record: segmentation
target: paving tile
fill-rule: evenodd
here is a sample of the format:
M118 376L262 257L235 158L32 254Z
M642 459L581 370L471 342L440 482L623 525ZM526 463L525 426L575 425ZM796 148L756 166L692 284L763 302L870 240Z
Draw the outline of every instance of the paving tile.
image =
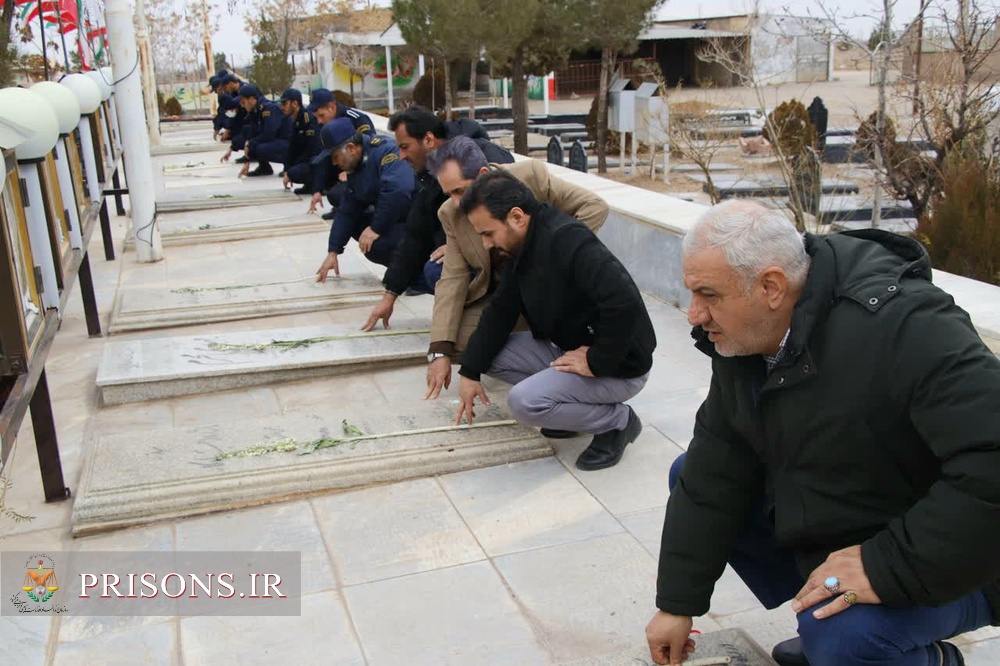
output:
M361 666L365 663L342 601L334 590L302 597L301 616L289 617L252 616L246 617L208 616L185 618L180 621L180 631L184 666L216 665L221 662L232 664L327 664L331 666Z
M790 602L772 610L759 609L746 611L723 617L710 616L725 628L741 628L755 641L769 652L777 643L794 637L797 633L797 623L795 614L790 610Z
M273 389L266 387L241 389L173 399L174 425L180 427L215 423L230 422L243 419L277 416L280 412L280 407Z
M653 557L658 558L659 554L665 511L665 505L646 510L618 516L620 522L639 542Z
M967 666L996 666L1000 661L1000 638L995 638L985 641L981 641L967 645L963 645L961 649L965 657Z
M956 642L973 643L1000 638L1000 627L992 626L988 626L977 630L963 634L956 638Z
M499 557L494 562L535 625L539 627L544 640L557 660L570 660L625 649L644 639L644 629L654 611L656 562L630 534L621 534Z
M50 617L16 616L5 616L0 618L0 659L3 663L19 666L42 666L46 660L46 646L54 619Z
M152 625L133 631L119 634L105 633L90 639L70 642L60 642L56 648L54 666L78 666L82 664L99 664L103 666L133 666L140 664L147 666L178 666L179 662L175 655L176 635L175 623L171 621Z
M548 658L494 569L486 562L474 563L346 588L344 593L369 664L418 664L449 665L488 664L492 666L546 664Z
M332 589L336 585L332 565L311 507L307 501L296 501L184 520L176 524L176 551L301 551L301 565L302 595Z
M619 532L623 529L557 460L546 459L464 472L440 477L442 486L489 555L493 556L587 539Z
M485 555L435 479L421 479L313 499L318 522L335 560L342 585L351 585L457 565L485 559Z
M685 391L679 391L663 395L661 399L656 401L656 415L651 417L648 423L685 450L692 437L697 411L707 395L708 388Z
M582 437L553 443L558 459L612 514L618 515L661 506L665 503L668 493L668 473L671 463L682 452L677 446L652 427L646 426L636 441L628 446L620 462L612 468L596 471L580 471L575 466L575 460L590 443L590 437Z

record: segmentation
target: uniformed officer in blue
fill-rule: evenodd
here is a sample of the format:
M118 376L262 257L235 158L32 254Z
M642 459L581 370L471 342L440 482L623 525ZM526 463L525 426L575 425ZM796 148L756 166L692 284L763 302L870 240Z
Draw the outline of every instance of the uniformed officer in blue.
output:
M220 73L215 76L215 83L213 87L218 97L218 111L213 121L213 125L221 141L229 141L242 130L242 125L246 115L239 103L239 90L242 82L234 75L221 69Z
M374 125L369 117L361 111L338 103L332 92L327 89L322 88L311 91L311 102L308 109L322 126L335 118L345 118L349 120L357 132L375 137ZM314 160L314 166L312 188L313 195L308 212L314 212L318 206L321 207L324 193L333 208L330 212L323 215L323 219L333 219L337 207L343 194L346 177L343 172L328 160Z
M298 89L290 88L281 95L280 106L282 113L293 120L293 130L284 167L283 183L286 190L294 183L303 185L294 190L294 194L310 194L313 190L312 161L321 149L319 125L314 114L302 107L302 94Z
M240 103L247 114L241 135L233 139L232 147L222 159L226 162L233 150L243 150L247 161L239 175L244 176L266 176L274 173L269 161L284 162L287 154L292 131L292 122L281 111L277 103L267 100L254 84L246 84L240 90ZM248 170L251 161L258 161L258 166L252 171Z
M328 245L328 255L317 272L317 281L324 283L330 270L340 276L338 258L351 238L355 238L366 259L387 266L391 261L395 247L405 233L405 222L416 186L415 176L409 164L400 158L394 141L384 137L370 137L358 132L347 118L335 118L324 125L321 133L325 149L318 155L322 159L330 160L347 174L346 189L331 226Z

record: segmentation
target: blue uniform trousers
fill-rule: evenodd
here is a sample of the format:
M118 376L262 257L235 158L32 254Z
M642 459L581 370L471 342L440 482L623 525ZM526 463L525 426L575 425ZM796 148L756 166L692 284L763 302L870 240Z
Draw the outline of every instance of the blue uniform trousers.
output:
M289 141L286 139L276 139L271 141L258 143L253 143L248 158L262 165L271 162L276 162L283 163L287 157Z
M388 231L380 236L373 244L371 251L364 255L368 260L387 267L391 262L397 245L405 234L405 225L401 223L392 225ZM365 229L370 226L372 217L370 209L351 220L351 237L357 240Z
M991 624L991 610L981 590L942 606L936 607L891 608L879 605L859 604L826 619L818 620L811 615L821 604L798 613L798 629L810 666L940 666L941 654L934 643ZM805 584L798 570L791 550L779 547L775 541L773 524L766 514L762 502L759 509L753 512L750 521L727 561L765 607L774 608L793 598ZM668 483L673 490L686 454L682 454L671 466Z

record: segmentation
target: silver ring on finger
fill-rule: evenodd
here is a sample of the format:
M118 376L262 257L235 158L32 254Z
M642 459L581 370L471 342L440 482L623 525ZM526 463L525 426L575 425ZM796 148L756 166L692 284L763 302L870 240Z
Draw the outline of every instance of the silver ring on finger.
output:
M840 590L840 580L836 577L832 576L825 579L824 584L824 588L833 595L837 595Z

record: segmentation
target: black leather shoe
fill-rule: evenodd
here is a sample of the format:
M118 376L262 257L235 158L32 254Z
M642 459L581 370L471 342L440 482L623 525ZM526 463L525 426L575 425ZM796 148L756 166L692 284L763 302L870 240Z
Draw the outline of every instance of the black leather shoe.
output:
M241 156L241 157L235 159L234 162L236 164L241 164L245 163L249 161L245 156Z
M801 637L796 637L777 644L772 651L772 657L779 666L809 666L809 662L805 656L803 651Z
M621 458L627 445L636 439L642 430L642 423L630 406L627 426L622 430L603 433L595 435L590 445L578 458L576 462L576 467L581 470L592 471L611 467L617 464Z
M270 176L274 174L272 167L268 164L259 164L256 168L248 172L246 176L250 177Z
M951 643L944 641L940 641L935 644L941 652L942 660L942 666L964 666L965 662L964 657L958 647Z
M333 220L336 214L336 209L329 211L321 215L322 219L327 220Z
M562 430L557 429L541 428L540 432L542 436L551 439L570 439L579 436L579 433L574 431Z
M313 192L311 188L303 186L303 187L294 188L293 193L299 195L312 194Z

